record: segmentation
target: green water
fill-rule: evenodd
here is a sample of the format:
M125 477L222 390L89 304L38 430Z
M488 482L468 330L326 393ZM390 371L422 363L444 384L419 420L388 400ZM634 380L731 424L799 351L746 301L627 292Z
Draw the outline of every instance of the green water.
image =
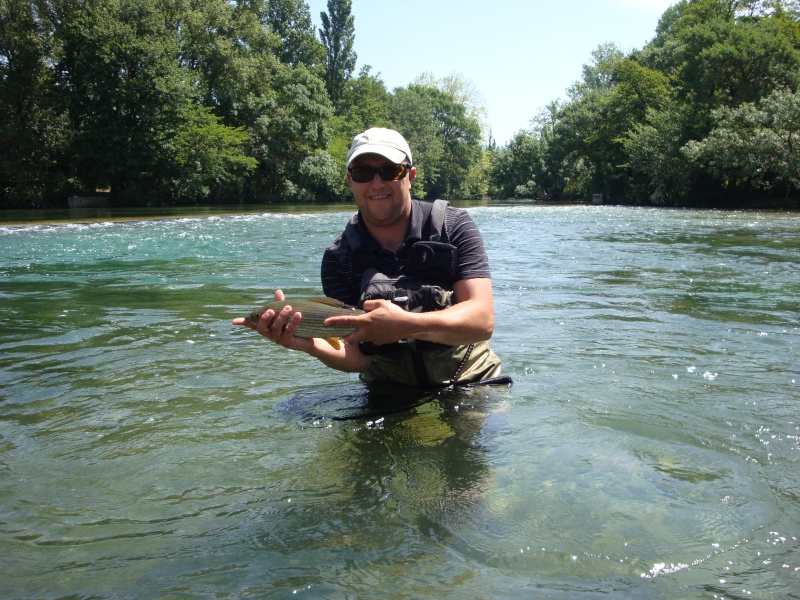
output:
M277 286L291 295L318 294L321 250L341 231L351 209L204 216L0 227L0 598L609 598L798 598L800 587L800 218L795 214L576 207L497 206L469 208L485 235L493 270L497 321L493 345L514 385L371 403L355 378L273 345L229 321L261 304Z

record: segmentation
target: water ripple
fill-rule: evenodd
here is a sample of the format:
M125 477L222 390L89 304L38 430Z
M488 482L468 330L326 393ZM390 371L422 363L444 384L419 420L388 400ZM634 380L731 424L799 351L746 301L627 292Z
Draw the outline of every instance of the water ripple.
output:
M371 404L354 376L339 374L229 324L282 286L289 295L319 294L319 255L340 230L349 212L270 213L199 218L0 228L0 540L4 569L0 594L11 597L114 596L133 588L143 597L224 595L354 597L370 595L464 597L787 597L795 591L800 565L798 373L800 240L796 215L583 207L510 206L469 208L484 234L492 262L497 323L492 342L514 386L431 395L420 402Z

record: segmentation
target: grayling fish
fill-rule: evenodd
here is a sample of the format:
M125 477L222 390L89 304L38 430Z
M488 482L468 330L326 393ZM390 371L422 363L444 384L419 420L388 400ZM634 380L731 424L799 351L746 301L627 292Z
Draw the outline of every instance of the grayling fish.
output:
M297 312L302 313L302 319L294 335L298 337L309 338L322 338L337 349L341 347L338 339L355 331L357 327L347 326L324 327L323 323L326 319L333 316L365 314L362 310L358 309L337 300L325 297L316 297L314 298L302 298L280 301L273 301L266 304L246 317L251 323L258 324L262 314L271 308L277 314L288 304L292 309L292 315ZM269 323L271 327L275 317Z

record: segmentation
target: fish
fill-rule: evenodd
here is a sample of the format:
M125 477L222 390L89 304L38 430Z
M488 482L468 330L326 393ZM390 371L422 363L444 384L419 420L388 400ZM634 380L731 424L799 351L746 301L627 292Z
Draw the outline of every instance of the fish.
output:
M263 313L272 308L276 315L287 305L290 305L293 311L289 318L296 312L302 313L302 319L294 335L298 337L309 338L320 338L324 340L337 350L341 347L340 339L358 329L353 326L340 326L326 327L322 324L328 317L348 315L352 316L364 314L364 311L351 306L343 302L327 297L311 297L269 302L245 317L251 323L258 324ZM270 328L276 317L272 318L269 324Z

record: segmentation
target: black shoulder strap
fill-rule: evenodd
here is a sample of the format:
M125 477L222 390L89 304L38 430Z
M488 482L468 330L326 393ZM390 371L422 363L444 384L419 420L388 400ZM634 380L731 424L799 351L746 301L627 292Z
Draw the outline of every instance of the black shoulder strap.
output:
M440 241L444 225L445 212L449 202L441 199L437 199L432 203L424 202L420 202L420 206L423 210L424 224L422 234L423 240L436 242Z
M362 272L369 268L368 254L368 250L362 238L357 230L356 224L358 219L358 214L352 216L345 228L344 235L352 254L355 265Z
M361 237L356 229L356 225L358 218L358 214L354 214L351 218L345 228L344 235L352 252L357 253L361 251L363 245Z

